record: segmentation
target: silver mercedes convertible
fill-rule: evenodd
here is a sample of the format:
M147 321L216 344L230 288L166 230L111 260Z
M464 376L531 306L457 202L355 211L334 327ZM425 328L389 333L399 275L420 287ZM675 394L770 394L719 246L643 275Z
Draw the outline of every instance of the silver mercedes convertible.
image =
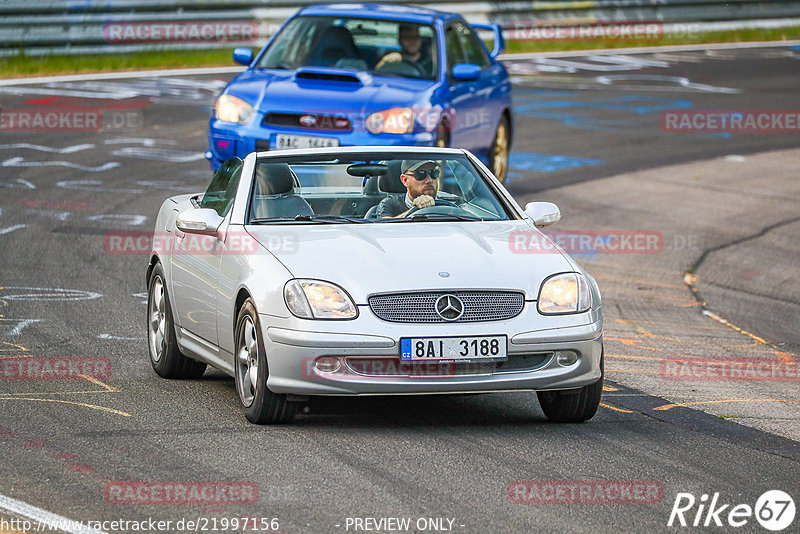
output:
M234 377L238 397L247 420L257 424L290 422L310 395L380 395L536 391L545 416L556 422L581 422L593 417L600 402L603 378L601 297L595 280L538 229L558 222L561 213L553 203L531 202L523 210L485 166L465 150L411 147L338 147L256 153L226 161L214 175L205 193L176 196L165 201L159 211L147 273L149 355L155 373L164 378L197 378L210 365Z

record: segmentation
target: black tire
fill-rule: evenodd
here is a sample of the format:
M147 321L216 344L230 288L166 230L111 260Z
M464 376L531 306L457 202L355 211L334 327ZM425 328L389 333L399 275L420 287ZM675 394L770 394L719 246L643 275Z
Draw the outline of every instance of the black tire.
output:
M511 134L509 121L507 116L503 115L498 126L489 151L489 168L501 182L505 182L508 170L511 140Z
M560 391L545 391L537 392L540 405L546 416L550 421L561 423L574 423L587 421L595 415L601 399L603 384L604 366L602 353L600 364L601 376L597 382L576 390Z
M446 148L450 146L450 134L448 126L445 122L440 122L438 126L437 125L436 135L434 143L434 147L441 148Z
M235 337L234 371L237 395L248 421L255 424L273 424L290 423L294 418L298 409L298 403L287 401L287 395L274 393L268 389L267 384L269 373L259 318L252 300L248 298L242 306L237 317ZM255 385L253 381L253 367L255 367ZM256 354L252 354L253 349L257 349Z
M160 377L170 379L195 379L202 376L206 368L206 364L187 357L180 352L177 341L169 297L165 281L164 271L160 263L156 263L152 270L148 284L147 323L147 336L150 361L153 368Z

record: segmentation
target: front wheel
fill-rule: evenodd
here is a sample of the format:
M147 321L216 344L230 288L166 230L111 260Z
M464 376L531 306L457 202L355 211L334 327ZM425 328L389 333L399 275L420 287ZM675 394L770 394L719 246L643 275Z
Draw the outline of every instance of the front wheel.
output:
M507 176L509 160L510 136L510 128L508 119L504 114L499 124L490 150L489 157L490 167L494 175L503 183Z
M558 391L545 391L537 392L540 405L547 418L554 422L565 423L574 423L581 422L591 419L595 414L600 403L603 386L603 379L604 369L603 358L601 354L601 378L596 382L578 390Z
M289 402L286 395L273 393L266 387L269 374L259 318L252 300L247 298L238 314L236 330L235 379L236 388L242 408L248 421L257 424L289 423L294 419L298 407L297 403Z

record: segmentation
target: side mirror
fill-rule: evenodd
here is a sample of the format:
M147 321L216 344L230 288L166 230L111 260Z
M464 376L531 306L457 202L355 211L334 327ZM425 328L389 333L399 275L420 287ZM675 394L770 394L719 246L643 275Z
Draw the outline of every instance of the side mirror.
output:
M452 70L452 75L454 79L461 81L469 81L476 80L480 76L481 68L479 65L467 63L460 64L456 64Z
M253 57L253 53L252 49L240 47L241 48L235 48L233 54L233 58L235 62L247 66L249 66L252 61Z
M176 220L176 226L181 232L209 235L215 235L223 221L223 218L219 216L215 210L207 208L202 208L196 209L192 208L179 214Z
M524 211L527 216L531 218L535 226L540 228L550 226L558 222L561 217L560 210L556 204L548 202L531 202L526 205Z

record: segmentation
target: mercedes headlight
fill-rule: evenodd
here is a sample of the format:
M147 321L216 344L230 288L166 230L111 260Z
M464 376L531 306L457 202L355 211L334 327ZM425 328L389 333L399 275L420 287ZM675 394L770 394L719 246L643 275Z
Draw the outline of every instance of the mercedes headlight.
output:
M227 94L223 94L217 100L215 106L215 116L218 120L241 124L245 124L253 118L254 114L254 108L249 104L240 98Z
M579 313L587 311L591 306L591 296L589 285L584 276L578 273L564 273L550 277L542 284L537 302L538 311L543 314L558 314Z
M344 290L330 283L314 280L295 279L288 282L284 289L284 296L288 308L295 316L306 319L351 319L357 317L357 310L351 299Z
M386 133L395 134L399 134L412 133L414 129L414 114L412 109L407 107L397 107L386 110L373 113L368 116L366 120L366 127L368 131L374 134Z

